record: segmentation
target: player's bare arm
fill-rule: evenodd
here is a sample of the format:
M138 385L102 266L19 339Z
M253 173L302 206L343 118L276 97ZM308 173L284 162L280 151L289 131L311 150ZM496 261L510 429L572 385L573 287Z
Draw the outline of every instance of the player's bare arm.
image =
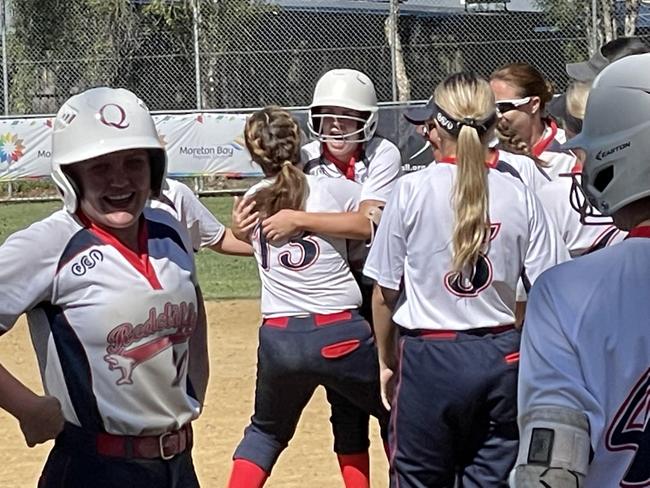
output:
M332 213L314 213L290 210L283 210L266 219L262 223L262 230L270 241L287 239L300 232L310 232L348 239L359 240L369 240L372 235L372 228L368 214L385 203L375 200L364 200L356 212Z
M27 444L30 448L54 438L63 430L64 420L59 401L55 398L50 396L39 396L27 387L2 366L0 364L0 407L8 412L18 420Z
M226 227L223 237L215 244L209 247L214 251L223 254L238 256L253 256L253 248L249 243L236 237L232 229Z
M390 405L393 397L396 378L394 374L398 367L398 353L397 349L398 339L397 328L392 321L392 314L399 295L399 291L386 288L375 285L373 292L372 304L374 327L378 351L382 401L386 409L390 410Z

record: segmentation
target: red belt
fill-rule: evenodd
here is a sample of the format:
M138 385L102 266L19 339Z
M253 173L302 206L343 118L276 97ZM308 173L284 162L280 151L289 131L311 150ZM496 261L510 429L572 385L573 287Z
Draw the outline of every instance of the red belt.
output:
M177 430L168 432L155 436L125 436L102 433L96 435L96 445L97 453L104 456L126 458L157 459L168 460L192 447L193 435L191 426L189 423Z
M489 334L496 334L515 329L515 324L508 324L491 327L486 327L463 330L428 329L402 329L402 333L406 335L420 337L427 337L439 339L455 339L459 333L471 335L481 336Z
M352 319L352 311L347 311L338 312L330 314L310 314L309 317L313 318L315 325L322 326ZM299 319L301 317L291 316L283 317L264 318L262 323L265 325L280 328L286 328L291 318Z

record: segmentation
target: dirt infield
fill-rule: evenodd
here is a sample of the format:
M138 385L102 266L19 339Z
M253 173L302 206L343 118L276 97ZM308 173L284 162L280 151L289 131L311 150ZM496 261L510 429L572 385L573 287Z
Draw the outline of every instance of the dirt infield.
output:
M229 472L231 455L242 434L252 411L255 371L255 359L259 318L259 303L253 300L213 302L207 303L211 362L211 379L204 413L195 424L195 440L194 459L203 488L225 487ZM331 450L332 440L328 418L330 411L320 388L303 414L297 433L289 447L283 454L266 486L280 488L314 487L325 488L342 486L335 457ZM50 443L31 449L27 448L16 421L5 412L0 412L0 456L4 461L0 476L0 488L18 488L35 487L45 458L50 447ZM14 329L0 339L0 362L29 386L41 392L37 366L25 322L22 318ZM373 487L387 487L387 464L377 432L377 424L372 421L372 452L371 450Z

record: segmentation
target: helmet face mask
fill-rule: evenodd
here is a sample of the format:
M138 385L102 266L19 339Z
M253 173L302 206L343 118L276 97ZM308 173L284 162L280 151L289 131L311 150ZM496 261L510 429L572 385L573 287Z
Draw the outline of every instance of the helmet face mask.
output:
M52 137L52 165L51 176L62 194L66 210L71 213L76 212L79 204L80 190L75 182L66 173L65 166L82 163L111 153L133 149L143 149L148 151L150 164L152 196L159 196L166 173L167 159L164 147L160 141L152 118L146 105L129 90L101 87L87 90L68 99L59 110L54 122Z
M366 142L372 138L372 135L368 133L368 118L361 115L348 115L336 113L346 110L332 110L328 106L319 111L314 111L310 118L310 131L320 142L337 141L343 140L347 142ZM345 130L348 126L355 127L355 129ZM335 127L337 130L330 130Z
M560 177L571 177L572 183L569 199L571 207L580 214L580 220L583 225L603 225L612 224L613 220L610 216L602 215L594 206L590 201L590 199L582 184L582 173L573 173L569 174L561 174Z
M349 69L335 69L324 74L317 82L309 112L308 126L311 134L321 142L344 139L348 142L367 142L374 137L378 122L378 110L376 92L373 84L368 76L358 71ZM346 133L336 134L328 134L323 131L326 119L331 117L343 122L354 121L358 124L356 129Z

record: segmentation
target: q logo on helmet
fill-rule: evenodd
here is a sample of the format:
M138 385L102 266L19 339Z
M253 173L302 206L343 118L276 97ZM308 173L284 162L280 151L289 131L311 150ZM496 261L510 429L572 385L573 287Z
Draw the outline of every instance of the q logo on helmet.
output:
M98 112L100 122L107 126L119 129L124 129L128 128L130 124L126 122L127 115L125 109L119 105L112 103L103 105Z

